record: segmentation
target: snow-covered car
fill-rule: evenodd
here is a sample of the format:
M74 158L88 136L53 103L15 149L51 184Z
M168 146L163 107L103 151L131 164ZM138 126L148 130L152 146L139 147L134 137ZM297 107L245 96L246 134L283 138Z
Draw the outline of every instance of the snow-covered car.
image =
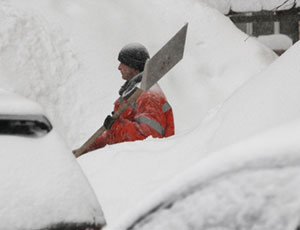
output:
M244 229L250 230L254 229L275 230L294 230L299 229L300 215L300 144L299 140L300 130L300 120L298 120L256 136L215 153L204 159L192 168L172 181L136 209L129 212L117 223L108 229L144 230L148 229L155 230L196 230L200 229L205 230L211 229L220 230Z
M0 144L1 148L0 152L1 156L0 165L0 182L1 186L0 197L1 202L0 211L1 222L0 223L0 229L12 230L23 229L28 229L32 230L39 229L101 229L105 224L105 220L101 208L91 187L78 164L70 149L68 148L55 131L39 105L25 98L4 91L0 91Z

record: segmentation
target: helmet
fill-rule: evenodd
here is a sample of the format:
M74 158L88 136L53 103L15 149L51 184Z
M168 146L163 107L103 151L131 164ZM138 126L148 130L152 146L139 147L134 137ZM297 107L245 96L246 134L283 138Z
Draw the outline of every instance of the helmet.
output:
M142 44L138 43L130 43L122 48L120 52L119 51L118 59L120 62L130 67L140 71L143 71L146 60L150 57L148 52L147 50Z

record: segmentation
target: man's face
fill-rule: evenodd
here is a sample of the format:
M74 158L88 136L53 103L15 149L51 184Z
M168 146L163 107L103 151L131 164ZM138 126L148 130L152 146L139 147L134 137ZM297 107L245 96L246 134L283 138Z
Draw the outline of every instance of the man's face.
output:
M119 64L118 69L121 73L123 79L125 80L129 80L131 79L139 73L139 71L128 66L122 63L120 63L120 66Z

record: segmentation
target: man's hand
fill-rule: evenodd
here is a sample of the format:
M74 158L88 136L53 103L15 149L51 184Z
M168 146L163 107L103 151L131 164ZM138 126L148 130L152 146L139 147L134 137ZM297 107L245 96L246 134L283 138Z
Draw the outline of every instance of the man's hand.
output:
M104 121L103 125L107 131L108 130L112 127L112 126L115 121L114 117L113 119L111 115L108 115Z

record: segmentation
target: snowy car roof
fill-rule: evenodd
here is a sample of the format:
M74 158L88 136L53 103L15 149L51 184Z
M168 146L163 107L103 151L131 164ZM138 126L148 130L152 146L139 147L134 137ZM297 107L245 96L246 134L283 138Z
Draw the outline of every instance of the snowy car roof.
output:
M26 115L35 114L43 114L43 111L40 105L35 102L14 93L6 91L1 89L0 92L0 108L1 114L6 115L12 114L16 115L21 114L28 114Z
M0 225L0 229L75 229L73 225L78 225L76 229L81 229L80 225L89 226L89 229L99 229L105 222L101 208L94 194L92 189L81 170L71 152L54 130L42 138L31 138L11 136L1 136L0 143L2 147L0 152L1 156L0 169L1 174L0 181L2 188L0 196L3 205L0 209L0 215L2 218Z
M216 8L223 13L226 14L231 10L235 12L243 12L260 11L264 10L269 11L274 11L287 10L293 8L295 3L295 7L299 7L300 2L299 1L299 0L294 1L292 0L281 1L273 0L264 1L250 0L246 1L234 0L228 1L230 0L201 0L201 2L204 2L213 7Z

